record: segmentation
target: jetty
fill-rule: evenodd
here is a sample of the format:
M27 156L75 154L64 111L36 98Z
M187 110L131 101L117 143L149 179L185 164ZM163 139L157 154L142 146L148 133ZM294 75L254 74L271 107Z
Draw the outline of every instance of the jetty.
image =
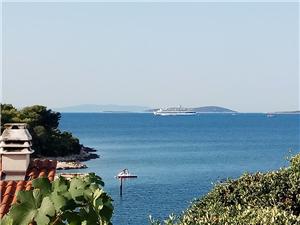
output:
M127 179L136 178L137 178L137 175L131 174L128 169L124 169L115 177L120 180L120 196L122 196L123 190L123 180Z

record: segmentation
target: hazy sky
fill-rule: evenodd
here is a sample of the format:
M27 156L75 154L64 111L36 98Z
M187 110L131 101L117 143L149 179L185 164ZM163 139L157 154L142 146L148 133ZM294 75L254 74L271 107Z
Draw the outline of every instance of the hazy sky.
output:
M299 109L299 13L298 3L3 3L3 88L2 92L3 102L21 106L35 104L42 104L52 107L56 107L87 103L102 104L142 105L154 107L183 105L188 106L218 105L245 112L291 110Z

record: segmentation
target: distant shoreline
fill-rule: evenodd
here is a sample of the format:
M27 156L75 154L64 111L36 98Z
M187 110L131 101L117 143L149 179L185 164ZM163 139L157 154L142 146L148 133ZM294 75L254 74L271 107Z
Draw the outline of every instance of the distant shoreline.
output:
M202 114L200 115L207 114L268 114L285 115L295 115L300 114L300 112L198 112L195 114ZM153 114L153 112L63 112L60 114Z
M287 112L283 111L285 112L275 112L270 114L300 114L300 111L285 111Z
M152 113L155 111L160 109L160 107L152 107L133 105L117 105L109 104L105 105L89 104L83 104L79 105L55 108L52 110L64 113L92 113L113 114L111 113L120 114L138 113L142 114L147 113ZM274 114L299 114L300 110L273 111L261 112L242 112L219 106L208 105L210 106L187 107L183 107L196 112L197 113L258 113L267 114L265 113ZM165 108L167 107L162 107ZM172 107L175 108L177 107Z

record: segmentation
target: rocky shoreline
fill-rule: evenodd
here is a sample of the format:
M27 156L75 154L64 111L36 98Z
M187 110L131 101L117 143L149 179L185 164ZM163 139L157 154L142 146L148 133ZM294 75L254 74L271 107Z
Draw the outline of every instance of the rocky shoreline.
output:
M86 164L83 163L79 161L71 161L67 162L63 161L58 161L57 164L56 170L64 170L79 169L83 169L87 168Z
M52 160L56 160L57 162L57 170L64 170L79 169L83 169L87 168L86 164L82 163L84 162L93 159L99 158L100 157L97 153L96 154L97 150L88 147L82 146L79 154L70 155L62 157L47 157L47 159Z

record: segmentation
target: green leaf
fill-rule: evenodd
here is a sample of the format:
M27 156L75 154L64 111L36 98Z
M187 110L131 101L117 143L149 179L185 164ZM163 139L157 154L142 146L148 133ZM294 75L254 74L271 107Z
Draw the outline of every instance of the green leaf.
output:
M22 203L13 205L11 208L9 213L11 218L13 219L13 224L20 225L27 225L31 222L32 222L37 212L36 208L32 206L34 205L33 204L29 202L24 202Z
M80 214L84 219L88 225L100 224L99 223L100 216L99 213L95 212L93 207L90 205L86 207L85 207L80 210Z
M85 189L83 193L85 198L85 199L89 199L93 196L93 192L90 188L86 188L88 189Z
M83 194L85 189L87 185L87 184L84 180L77 178L73 178L70 183L70 186L69 191L72 197L75 201L83 201L84 199L84 198Z
M20 202L25 202L30 205L31 208L35 208L36 206L35 197L34 199L33 192L31 191L19 191L17 195L17 200Z
M91 184L96 183L94 184L101 185L103 187L104 185L104 181L103 183L102 178L98 176L94 173L90 173L84 178L86 182Z
M59 178L52 182L52 187L53 191L55 191L61 193L67 192L68 188L68 183L66 179L61 176Z
M51 192L50 198L53 203L54 207L56 211L59 211L65 207L67 203L67 199L64 197L60 195L59 196L57 192L53 192L52 194Z
M94 193L93 198L96 199L100 197L103 193L105 193L103 190L98 188L98 189L94 191Z
M68 223L68 225L80 225L82 220L82 217L78 214L80 213L74 212L65 212L62 217L62 219L67 221Z
M21 203L13 205L9 213L10 216L13 220L13 224L20 225L28 225L30 222L35 221L37 222L37 225L46 225L51 221L47 216L53 217L55 214L55 210L54 206L49 197L41 198L40 193L40 189L36 190L32 191L20 191L18 194L18 199Z
M103 205L104 207L103 202L101 198L96 198L98 199L94 199L94 203L93 201L95 209L98 211L100 211L103 207Z
M88 184L84 181L86 180L84 180L76 177L72 179L70 183L70 189L84 189Z
M5 215L1 220L0 224L3 225L13 225L13 220L9 215Z
M103 217L105 221L108 222L109 222L112 217L113 211L112 212L111 207L103 207L99 214L100 214L102 219Z
M94 183L92 183L89 187L93 192L97 190L99 187L99 185Z
M71 196L70 192L66 192L62 193L58 193L61 195L65 197L66 199L71 200L72 198L72 194Z
M52 185L51 185L50 181L46 178L37 178L32 181L32 185L35 189L39 189L42 195L44 196L51 192Z
M45 197L42 202L41 207L37 210L37 214L34 219L36 221L37 225L45 225L49 224L50 220L49 217L53 217L55 214L55 209L53 204L49 197Z
M44 196L40 189L34 189L32 192L33 196L35 200L33 201L36 203L36 207L39 207L41 203L43 198L44 198Z

